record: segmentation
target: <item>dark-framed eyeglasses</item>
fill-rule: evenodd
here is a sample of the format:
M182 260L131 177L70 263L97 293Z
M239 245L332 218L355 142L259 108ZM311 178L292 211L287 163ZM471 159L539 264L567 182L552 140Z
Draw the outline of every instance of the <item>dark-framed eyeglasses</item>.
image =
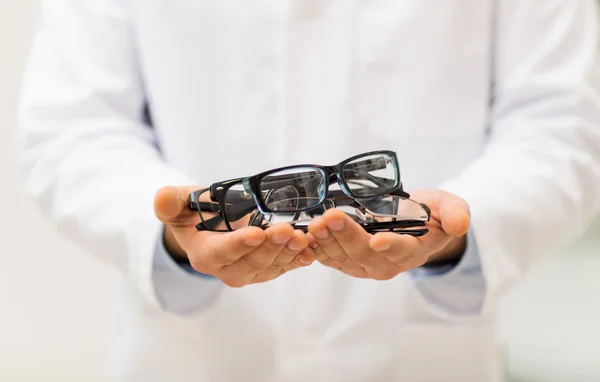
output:
M263 214L257 207L253 199L241 186L243 177L214 184L210 187L190 193L188 204L190 209L198 212L201 220L196 229L220 232L228 232L248 226L255 226L265 228L278 223L289 223L296 229L307 231L307 225L313 218L322 214L329 208L338 208L350 216L367 231L371 233L386 231L415 236L425 235L428 231L424 226L430 217L430 212L427 206L410 199L410 195L399 188L391 194L372 198L352 199L339 190L331 191L323 204L310 210L295 212L281 212L270 214Z
M425 225L430 219L430 209L424 204L412 200L408 194L401 190L396 190L391 194L373 198L355 199L349 197L337 189L329 193L325 202L319 206L307 211L266 214L255 212L254 217L255 221L268 226L280 223L292 224L295 229L301 229L307 231L306 226L317 216L323 214L326 210L334 208L340 209L370 233L383 232L385 231L416 236L422 236L429 232Z
M401 188L400 170L396 153L392 151L385 150L381 151L372 151L354 156L332 166L327 166L311 164L287 166L271 170L243 179L244 190L253 197L259 209L263 214L300 212L311 210L323 204L327 199L333 181L346 196L355 199L366 199L385 195Z

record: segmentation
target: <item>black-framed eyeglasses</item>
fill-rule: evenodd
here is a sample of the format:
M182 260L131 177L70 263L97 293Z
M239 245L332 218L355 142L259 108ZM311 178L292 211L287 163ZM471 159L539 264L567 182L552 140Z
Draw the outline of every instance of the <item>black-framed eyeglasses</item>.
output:
M268 226L280 223L292 224L295 229L303 229L306 233L306 228L313 218L324 213L328 209L337 208L344 212L369 233L373 233L386 231L415 236L422 236L429 232L425 227L430 218L430 210L427 205L411 200L409 195L400 189L391 194L378 197L362 199L352 199L339 190L331 191L323 204L309 211L267 214L256 212L253 216L256 222Z
M254 226L265 228L278 223L289 223L296 229L307 231L307 225L312 219L330 208L339 208L350 216L367 231L371 233L386 231L415 236L425 235L428 231L424 226L430 217L430 212L427 206L410 199L410 195L399 189L388 195L373 198L357 199L350 198L340 190L331 191L323 204L310 210L298 212L280 212L273 214L264 214L258 210L253 198L243 190L242 182L243 177L214 184L208 188L196 191L190 194L188 203L189 208L199 213L201 221L196 228L202 230L221 232L228 232L248 226ZM281 179L282 185L285 186L285 179Z
M321 205L327 200L332 182L336 182L340 189L346 196L356 199L366 199L385 195L401 188L400 171L396 152L384 150L368 152L354 156L332 166L326 166L311 164L288 166L271 170L243 179L244 190L252 196L261 213L265 214L301 212L311 210Z

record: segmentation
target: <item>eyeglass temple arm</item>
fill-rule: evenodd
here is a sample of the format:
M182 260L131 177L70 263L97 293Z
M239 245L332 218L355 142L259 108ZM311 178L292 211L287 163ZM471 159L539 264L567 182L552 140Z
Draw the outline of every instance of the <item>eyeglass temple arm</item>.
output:
M371 227L367 225L361 225L366 232L374 234L380 232L389 232L397 234L405 235L409 235L415 237L420 237L425 235L430 232L428 228L421 228L405 229L411 227L395 227L390 225L383 227ZM307 226L303 225L294 228L302 231L307 233L308 229Z
M347 175L345 173L346 182L351 182L355 180L368 180L376 184L377 186L382 187L389 187L388 183L392 180L391 179L375 176L367 172L360 172L356 170L352 170L354 175L355 174L359 174L360 175L355 175L356 179L349 180ZM357 183L361 185L363 184L359 183Z
M196 229L201 230L212 231L216 229L218 225L223 221L220 215L216 215L216 216L208 220L204 220L201 213L203 211L208 212L212 212L219 213L219 206L217 203L203 202L199 202L200 195L210 190L211 189L207 188L202 190L194 191L188 196L187 205L190 210L199 211L202 221L201 223L197 224Z
M353 169L357 171L364 171L369 172L387 168L388 164L387 158L383 157L379 157L379 158L360 161L345 164L343 169L349 168Z

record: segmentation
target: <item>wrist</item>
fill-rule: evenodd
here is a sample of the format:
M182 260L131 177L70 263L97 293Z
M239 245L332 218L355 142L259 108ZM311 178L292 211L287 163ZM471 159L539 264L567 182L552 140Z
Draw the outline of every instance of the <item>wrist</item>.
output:
M173 233L168 225L164 227L163 234L163 243L166 250L169 255L178 263L188 263L189 261L188 257L185 251L181 247L173 234Z
M429 257L429 259L424 266L427 267L434 267L446 265L455 265L459 263L463 256L466 250L467 244L466 235L461 236L452 238L450 242L441 250Z

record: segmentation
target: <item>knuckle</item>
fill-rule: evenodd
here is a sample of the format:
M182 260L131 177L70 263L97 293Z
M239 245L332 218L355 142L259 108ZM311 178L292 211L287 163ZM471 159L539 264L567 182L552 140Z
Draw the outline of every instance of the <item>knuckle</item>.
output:
M267 265L257 259L253 256L250 256L245 259L244 264L245 262L245 267L249 272L253 273L257 273L266 269Z
M279 268L283 267L289 264L290 263L290 259L283 256L278 256L273 262L271 266L269 267L274 267Z
M293 269L304 267L308 266L307 265L300 262L299 258L296 257L295 259L288 264L288 267L290 270Z
M290 263L285 261L279 260L275 260L272 265L270 265L267 269L267 270L271 268L272 267L278 269L282 268L288 265Z

